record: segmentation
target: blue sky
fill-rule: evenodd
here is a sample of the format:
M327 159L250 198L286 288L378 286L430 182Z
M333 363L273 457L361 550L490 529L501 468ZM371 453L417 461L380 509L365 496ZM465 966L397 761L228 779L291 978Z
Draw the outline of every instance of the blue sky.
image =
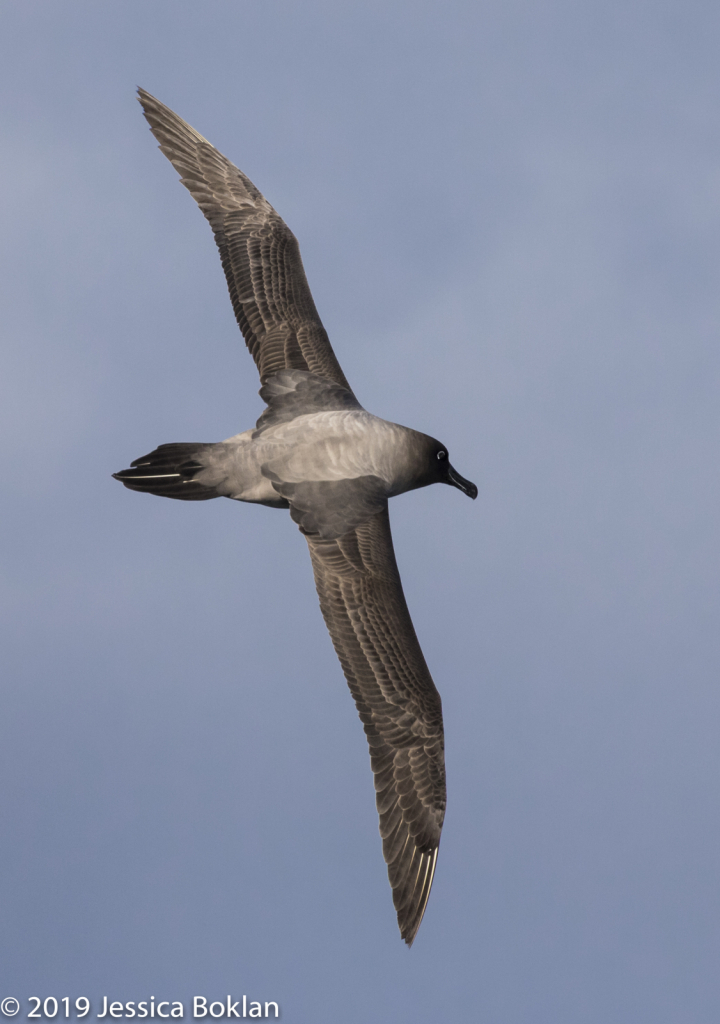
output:
M66 3L4 2L0 46L0 156L2 521L0 787L0 996L82 996L128 1000L206 997L278 1000L287 1023L481 1021L490 1024L715 1024L720 1013L718 504L720 191L720 12L704 2L290 2L243 0ZM210 230L150 134L133 95L139 84L173 108L247 172L297 234L314 296L341 363L359 398L372 412L442 437L458 470L481 487L477 503L443 487L394 498L390 512L408 603L445 707L449 803L433 896L414 948L400 943L382 858L365 739L318 610L305 543L285 513L223 501L189 504L128 493L109 476L163 441L217 440L252 425L261 410L255 369L236 328Z

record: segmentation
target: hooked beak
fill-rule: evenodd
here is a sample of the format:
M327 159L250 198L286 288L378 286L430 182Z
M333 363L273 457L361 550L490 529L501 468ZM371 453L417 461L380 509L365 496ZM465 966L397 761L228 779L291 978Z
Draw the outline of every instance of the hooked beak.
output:
M451 484L461 490L473 500L477 498L478 493L478 489L476 485L462 477L451 465L448 465L447 483Z

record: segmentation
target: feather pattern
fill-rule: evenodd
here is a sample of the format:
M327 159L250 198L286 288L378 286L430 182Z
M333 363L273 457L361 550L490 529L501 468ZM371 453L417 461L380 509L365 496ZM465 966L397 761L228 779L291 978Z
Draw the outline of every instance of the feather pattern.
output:
M260 192L244 174L180 117L145 91L139 88L139 98L146 118L162 152L170 161L211 225L220 254L236 319L259 371L262 384L280 369L307 369L351 390L336 358L312 298L295 236Z
M307 537L322 611L369 741L384 854L402 938L411 946L422 920L433 880L446 802L443 731L441 701L422 654L405 601L393 549L387 508L336 541Z

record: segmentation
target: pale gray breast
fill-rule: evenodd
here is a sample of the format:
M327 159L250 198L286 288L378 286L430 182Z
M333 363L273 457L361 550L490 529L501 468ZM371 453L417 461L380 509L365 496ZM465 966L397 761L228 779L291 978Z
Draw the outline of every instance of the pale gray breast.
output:
M263 461L269 470L288 483L349 480L373 474L383 481L389 493L395 493L396 484L407 477L415 465L414 431L383 420L363 410L316 412L299 416L289 422L265 430L257 442Z

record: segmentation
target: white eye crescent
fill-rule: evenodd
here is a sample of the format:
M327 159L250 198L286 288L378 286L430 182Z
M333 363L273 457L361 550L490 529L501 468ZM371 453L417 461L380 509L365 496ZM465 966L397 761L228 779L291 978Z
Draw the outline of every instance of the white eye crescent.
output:
M437 459L439 460L443 460L447 458L447 452L443 450L440 450L437 454Z

